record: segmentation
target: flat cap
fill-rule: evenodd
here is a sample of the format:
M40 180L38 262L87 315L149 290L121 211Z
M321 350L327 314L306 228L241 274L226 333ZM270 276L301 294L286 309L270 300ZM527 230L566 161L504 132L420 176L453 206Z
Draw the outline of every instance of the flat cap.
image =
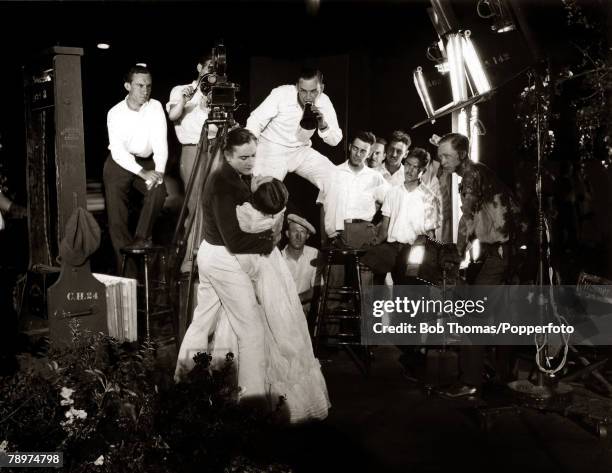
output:
M287 218L287 222L290 223L292 222L300 225L307 229L311 234L316 234L316 231L314 227L305 219L295 214L289 214Z

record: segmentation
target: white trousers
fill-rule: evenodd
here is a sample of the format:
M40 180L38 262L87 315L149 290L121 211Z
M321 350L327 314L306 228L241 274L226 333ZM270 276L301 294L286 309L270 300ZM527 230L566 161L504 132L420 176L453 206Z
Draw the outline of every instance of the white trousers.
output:
M263 314L257 301L252 282L240 266L236 257L230 253L225 247L212 245L204 240L200 246L197 257L199 272L199 284L197 292L197 304L193 318L180 347L174 379L178 381L194 367L193 357L197 352L209 352L208 341L215 329L219 318L224 311L237 338L238 344L238 383L241 389L241 399L255 397L265 397L264 378L265 363Z
M293 172L306 179L318 188L324 197L325 217L325 227L328 235L335 230L336 210L336 193L328 191L337 170L336 166L326 157L309 146L305 146L294 148L281 145L269 141L260 136L256 153L256 160L253 171L253 175L266 176L271 176L283 181L288 172Z

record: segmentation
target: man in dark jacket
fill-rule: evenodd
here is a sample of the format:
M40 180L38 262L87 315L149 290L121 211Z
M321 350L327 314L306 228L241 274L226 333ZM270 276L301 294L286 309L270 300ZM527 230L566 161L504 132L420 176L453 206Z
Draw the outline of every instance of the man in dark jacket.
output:
M226 141L223 164L212 176L205 192L203 205L204 237L198 252L199 285L197 293L197 303L192 322L186 333L179 352L175 376L178 382L186 372L193 368L193 357L197 352L208 352L208 340L214 331L220 316L227 316L238 341L238 383L240 387L241 399L265 397L264 382L264 327L252 282L242 269L234 254L269 254L280 239L280 234L269 231L258 233L244 233L239 226L235 208L251 198L251 178L256 149L256 137L246 129L236 128L229 133Z

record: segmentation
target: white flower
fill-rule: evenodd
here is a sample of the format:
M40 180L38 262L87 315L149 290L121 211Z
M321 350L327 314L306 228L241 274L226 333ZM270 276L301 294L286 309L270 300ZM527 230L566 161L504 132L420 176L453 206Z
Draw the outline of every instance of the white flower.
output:
M71 409L74 413L74 416L79 419L86 419L87 417L87 412L83 410L71 408Z
M94 461L94 465L95 465L99 466L104 464L104 457L105 456L101 455Z
M78 409L74 409L74 407L72 407L65 413L65 417L71 420L75 418L80 419L86 419L87 417L87 412L83 410Z
M66 406L74 404L74 400L70 399L62 399L59 405Z
M72 395L74 392L74 390L66 387L62 387L60 394L61 397L65 399L70 399Z
M5 453L7 452L8 442L9 441L5 440L0 443L0 453Z

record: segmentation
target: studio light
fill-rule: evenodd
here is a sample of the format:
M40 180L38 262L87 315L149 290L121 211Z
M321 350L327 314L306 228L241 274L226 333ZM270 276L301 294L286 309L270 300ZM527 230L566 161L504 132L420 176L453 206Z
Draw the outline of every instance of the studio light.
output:
M515 30L515 25L510 12L504 0L496 0L497 8L498 10L492 26L490 28L498 33L503 33Z
M481 253L481 249L480 242L478 239L474 239L472 242L471 255L472 261L478 261L479 258Z
M426 236L419 236L416 240L410 247L408 253L404 253L405 257L405 276L412 278L416 278L431 281L436 278L431 277L436 272L437 260L436 247L431 245L431 241Z
M408 257L408 265L419 265L423 262L425 254L425 247L422 242L419 244L414 244L411 248Z
M435 110L427 87L422 68L418 67L413 74L413 81L429 120L436 119L446 113L464 108L491 92L492 88L471 37L471 32L468 30L446 35L446 47L442 40L429 46L426 55L428 59L437 62L436 67L439 73L448 73L452 92L452 101ZM468 117L464 116L459 118L464 122L460 127L463 133L469 136ZM466 101L472 101L469 105Z
M447 47L447 53L450 71L450 77L453 100L456 104L467 98L466 84L464 78L464 70L461 37L457 34L451 34L449 37Z
M437 285L444 284L445 279L450 276L454 281L456 278L456 272L459 266L459 260L455 244L444 244L436 240L431 239L424 235L420 235L416 240L409 248L405 248L400 255L400 261L405 261L405 266L403 276L410 278L415 278L432 285Z
M413 74L413 81L423 105L426 111L428 118L432 116L434 112L433 106L431 100L421 67L418 67Z
M457 29L457 20L453 11L450 0L431 0L432 7L427 9L431 21L438 35L442 38L447 34Z
M506 0L480 0L477 5L477 13L482 18L494 20L490 28L498 33L503 33L515 30L516 27L509 9L508 5L506 4Z
M466 31L461 39L463 48L462 49L464 61L473 83L479 95L485 94L490 91L491 87L482 64L476 51L473 43L470 38L471 34L469 30Z

